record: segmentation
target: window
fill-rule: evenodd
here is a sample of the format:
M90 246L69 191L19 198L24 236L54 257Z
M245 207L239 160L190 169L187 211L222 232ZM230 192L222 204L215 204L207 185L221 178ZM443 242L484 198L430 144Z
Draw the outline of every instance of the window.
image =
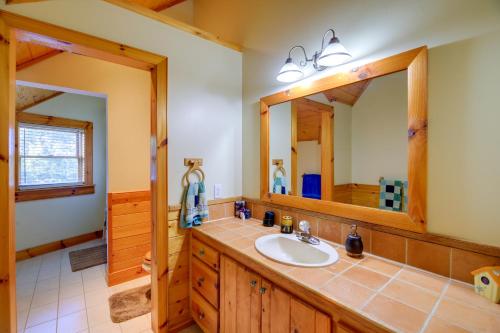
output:
M17 147L16 152L17 158L16 179L17 183L16 200L21 201L94 193L94 187L92 183L92 123L88 122L26 113L17 113Z

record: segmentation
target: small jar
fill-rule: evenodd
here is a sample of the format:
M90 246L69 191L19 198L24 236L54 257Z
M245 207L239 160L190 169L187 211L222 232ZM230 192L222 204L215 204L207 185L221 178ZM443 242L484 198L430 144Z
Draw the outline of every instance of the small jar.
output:
M293 218L290 216L284 216L282 217L281 226L281 233L290 234L293 232Z

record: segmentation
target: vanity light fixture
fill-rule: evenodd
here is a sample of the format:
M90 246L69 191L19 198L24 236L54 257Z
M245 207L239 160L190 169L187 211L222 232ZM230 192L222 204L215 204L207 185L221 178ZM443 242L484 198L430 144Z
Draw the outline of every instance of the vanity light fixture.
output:
M305 67L307 63L312 62L314 69L318 71L324 70L325 68L339 65L348 61L351 57L351 56L337 38L333 29L328 29L323 36L321 50L315 52L312 58L308 58L307 54L304 47L300 45L294 46L290 49L288 57L286 60L277 77L278 81L287 83L296 81L304 77L304 71L299 67ZM304 60L300 61L299 65L295 64L292 59L291 52L296 49L301 49L304 55ZM325 39L331 31L332 36L325 48Z

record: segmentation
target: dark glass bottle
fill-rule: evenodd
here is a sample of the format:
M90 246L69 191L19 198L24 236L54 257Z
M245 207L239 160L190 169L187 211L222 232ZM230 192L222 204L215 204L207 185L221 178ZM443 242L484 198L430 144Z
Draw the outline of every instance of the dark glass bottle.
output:
M351 227L351 231L347 238L345 242L345 248L348 255L352 257L360 257L362 256L363 248L363 244L361 236L357 234L357 227L354 223Z

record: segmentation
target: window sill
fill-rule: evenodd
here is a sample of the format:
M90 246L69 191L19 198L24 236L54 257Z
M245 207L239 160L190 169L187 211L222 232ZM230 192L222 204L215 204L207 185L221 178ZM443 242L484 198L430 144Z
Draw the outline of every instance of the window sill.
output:
M23 190L17 190L15 198L16 202L29 201L55 198L75 196L82 195L91 194L95 193L95 185L79 185L77 186L71 186L52 188L29 189Z

